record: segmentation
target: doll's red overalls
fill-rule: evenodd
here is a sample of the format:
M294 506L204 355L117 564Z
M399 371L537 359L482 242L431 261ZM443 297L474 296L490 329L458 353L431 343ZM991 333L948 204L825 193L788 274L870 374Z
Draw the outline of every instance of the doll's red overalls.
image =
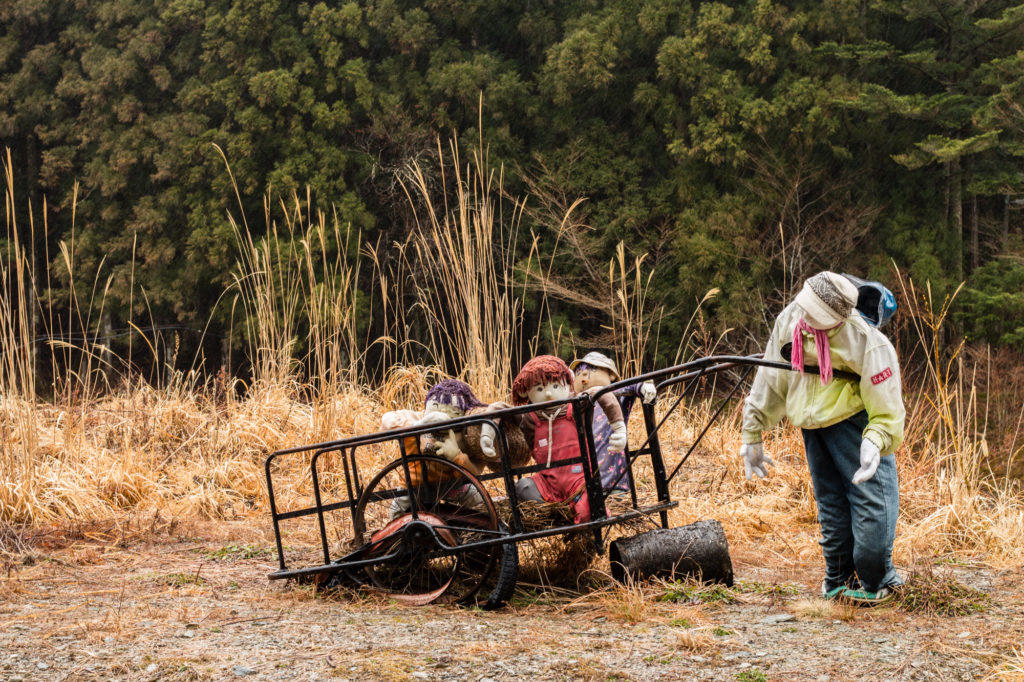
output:
M533 475L532 479L542 497L548 502L561 502L573 500L572 505L575 515L574 523L582 523L590 520L589 502L585 489L585 477L582 463L557 467L556 462L580 457L579 439L576 425L572 415L572 405L566 405L565 411L551 420L536 413L528 413L534 424L534 445L532 454L538 464L547 464L550 456L550 467Z

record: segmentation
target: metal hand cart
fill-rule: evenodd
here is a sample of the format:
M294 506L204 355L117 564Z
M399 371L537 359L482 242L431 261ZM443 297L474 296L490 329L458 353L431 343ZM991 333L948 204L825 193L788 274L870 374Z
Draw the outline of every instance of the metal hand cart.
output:
M597 552L604 552L610 526L640 517L658 515L662 529L669 527L668 511L679 504L671 498L671 482L757 365L789 370L788 364L763 360L760 356L711 356L613 383L595 394L582 393L567 399L468 416L437 424L410 427L279 450L268 455L265 465L270 506L280 566L269 579L303 578L324 581L347 581L380 590L402 603L420 605L436 601L497 608L511 597L518 575L518 543L559 534L590 532ZM538 530L525 530L515 484L518 478L541 470L544 465L510 466L504 442L502 470L478 476L447 459L415 453L419 437L442 429L459 429L474 424L490 424L504 441L498 421L504 417L568 404L573 405L581 456L553 463L559 466L582 465L592 520L581 524L561 523ZM627 448L629 508L609 516L599 470L592 429L595 400L602 394L646 381L656 382L657 400L642 406L646 438L639 447ZM658 433L671 414L713 377L728 372L727 388L718 387L718 406L671 471L667 471ZM311 505L282 511L275 496L274 471L284 457L308 456ZM282 538L282 522L315 516L321 547L320 555L308 566L291 566ZM632 472L636 461L648 457L653 475L655 499L640 501ZM359 452L380 443L395 443L398 457L372 473ZM507 497L507 514L500 516L488 485ZM332 458L332 485L325 485L325 458ZM343 540L331 545L328 530ZM837 371L837 378L860 379ZM670 405L658 415L658 402Z

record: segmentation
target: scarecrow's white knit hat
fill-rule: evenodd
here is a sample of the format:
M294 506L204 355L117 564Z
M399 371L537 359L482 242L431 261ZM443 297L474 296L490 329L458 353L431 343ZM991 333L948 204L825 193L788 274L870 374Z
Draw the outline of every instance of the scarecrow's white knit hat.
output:
M574 359L570 365L570 369L575 370L578 365L582 363L595 367L605 369L609 371L613 381L617 381L620 376L614 361L600 352L592 351L587 354L581 359Z
M856 286L848 279L837 273L825 271L808 278L794 300L804 313L804 318L812 328L824 330L836 327L847 319L856 303L858 294Z

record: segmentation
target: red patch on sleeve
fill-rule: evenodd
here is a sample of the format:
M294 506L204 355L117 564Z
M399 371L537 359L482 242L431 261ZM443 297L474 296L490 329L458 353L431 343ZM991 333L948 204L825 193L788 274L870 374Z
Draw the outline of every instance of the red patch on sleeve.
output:
M877 385L885 381L893 375L892 368L887 368L870 378L873 385Z

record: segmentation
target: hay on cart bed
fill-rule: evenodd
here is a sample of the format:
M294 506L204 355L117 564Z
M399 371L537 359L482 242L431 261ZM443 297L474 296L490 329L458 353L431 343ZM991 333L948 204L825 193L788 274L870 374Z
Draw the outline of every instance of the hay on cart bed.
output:
M595 551L593 534L587 530L571 531L519 543L520 557L520 583L577 588L583 575L589 568L596 567L606 559ZM562 526L572 525L574 513L569 503L522 501L519 506L524 532L532 532ZM656 527L653 518L646 516L640 516L619 522L610 527L613 536L631 536ZM608 517L617 516L633 510L630 497L614 496L605 501ZM508 499L502 499L495 502L498 514L506 525L510 525L511 513ZM640 507L654 502L638 500Z

